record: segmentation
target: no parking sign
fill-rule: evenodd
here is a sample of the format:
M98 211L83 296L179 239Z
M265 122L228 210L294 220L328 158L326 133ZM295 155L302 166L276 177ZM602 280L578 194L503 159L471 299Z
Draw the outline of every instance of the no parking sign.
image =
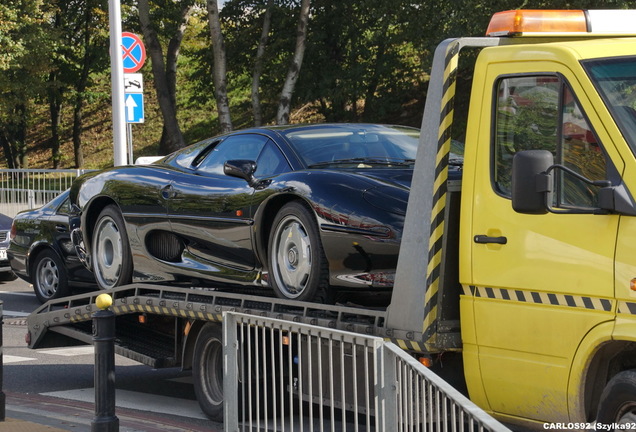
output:
M144 64L146 57L146 53L145 48L139 36L129 32L122 32L122 45L123 65L124 73L132 73L138 71Z

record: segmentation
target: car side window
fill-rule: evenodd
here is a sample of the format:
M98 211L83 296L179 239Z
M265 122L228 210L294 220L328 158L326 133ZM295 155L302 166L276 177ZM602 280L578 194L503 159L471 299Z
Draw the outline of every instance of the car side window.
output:
M56 212L57 214L66 215L70 214L71 207L70 204L70 198L66 198L60 205L58 208Z
M272 176L278 174L290 171L291 167L279 148L269 139L257 160L257 169L255 173L255 177L259 178Z
M555 164L561 164L590 180L602 180L607 178L607 165L605 153L574 94L565 81L559 76L519 76L504 78L498 81L495 121L493 179L494 187L499 194L507 198L511 198L511 182L512 160L515 153L522 150L540 149L550 151L554 156ZM552 205L557 208L595 208L598 189L562 170L554 170L555 181Z
M213 148L204 160L198 165L197 172L211 174L224 175L223 166L226 161L239 159L250 160L256 160L264 147L268 140L266 136L254 134L247 134L243 135L235 135L228 137Z

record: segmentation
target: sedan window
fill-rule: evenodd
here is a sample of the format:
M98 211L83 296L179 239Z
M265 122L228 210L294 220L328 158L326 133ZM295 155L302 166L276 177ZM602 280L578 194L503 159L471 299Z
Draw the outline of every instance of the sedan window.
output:
M256 161L263 148L269 139L265 136L253 134L246 134L244 135L234 135L227 138L214 147L204 160L199 165L197 171L202 173L224 175L223 166L226 161L239 159Z

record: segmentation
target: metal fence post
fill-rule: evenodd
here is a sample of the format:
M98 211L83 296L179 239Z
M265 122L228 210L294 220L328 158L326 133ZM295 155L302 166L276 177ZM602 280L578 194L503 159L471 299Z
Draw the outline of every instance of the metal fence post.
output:
M0 301L0 421L4 421L6 413L6 396L3 390L3 301Z
M224 311L223 316L223 337L224 375L223 384L224 406L224 430L227 432L234 432L239 430L238 417L239 412L238 407L239 403L238 398L238 388L239 384L238 373L238 352L237 329L237 322L235 316Z
M114 351L115 329L115 314L109 308L112 303L112 298L107 294L100 294L96 300L96 306L101 309L93 314L93 341L95 352L94 384L95 388L95 416L91 423L91 432L117 432L119 428L119 420L115 414L115 355Z
M376 381L375 392L377 400L376 413L377 430L382 431L398 431L397 408L398 385L396 363L396 358L391 351L385 349L386 344L383 342L378 342L374 344L374 360L376 363L376 372L375 379Z

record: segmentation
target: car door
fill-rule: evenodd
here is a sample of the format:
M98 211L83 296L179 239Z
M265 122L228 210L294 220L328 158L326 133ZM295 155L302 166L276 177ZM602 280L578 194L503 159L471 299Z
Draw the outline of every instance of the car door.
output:
M469 294L473 297L474 325L483 389L493 411L538 420L564 421L563 413L567 412L567 389L571 362L581 340L596 324L613 319L613 263L619 215L597 214L596 201L598 189L560 170L555 170L554 198L551 203L552 211L545 214L522 214L514 211L511 204L511 169L513 155L520 150L543 149L551 151L558 163L591 180L604 180L623 168L612 165L603 144L611 145L605 131L591 125L600 124L583 91L571 73L559 63L527 74L528 65L510 65L510 75L502 74L502 65L489 68L487 82L495 88L484 93L493 94L495 110L486 108L493 100L484 101L483 117L492 116L491 121L482 121L477 148L476 167L490 167L490 175L484 170L474 169L474 194L470 235L472 261Z
M225 175L223 171L223 164L228 160L239 159L256 160L268 140L266 136L255 134L242 134L227 137L206 150L208 154L200 161L196 161L193 169L175 173L171 185L168 202L169 218L173 232L186 240L186 247L194 260L202 260L241 270L249 270L255 268L256 260L252 245L252 228L253 222L250 208L254 190L245 180Z

